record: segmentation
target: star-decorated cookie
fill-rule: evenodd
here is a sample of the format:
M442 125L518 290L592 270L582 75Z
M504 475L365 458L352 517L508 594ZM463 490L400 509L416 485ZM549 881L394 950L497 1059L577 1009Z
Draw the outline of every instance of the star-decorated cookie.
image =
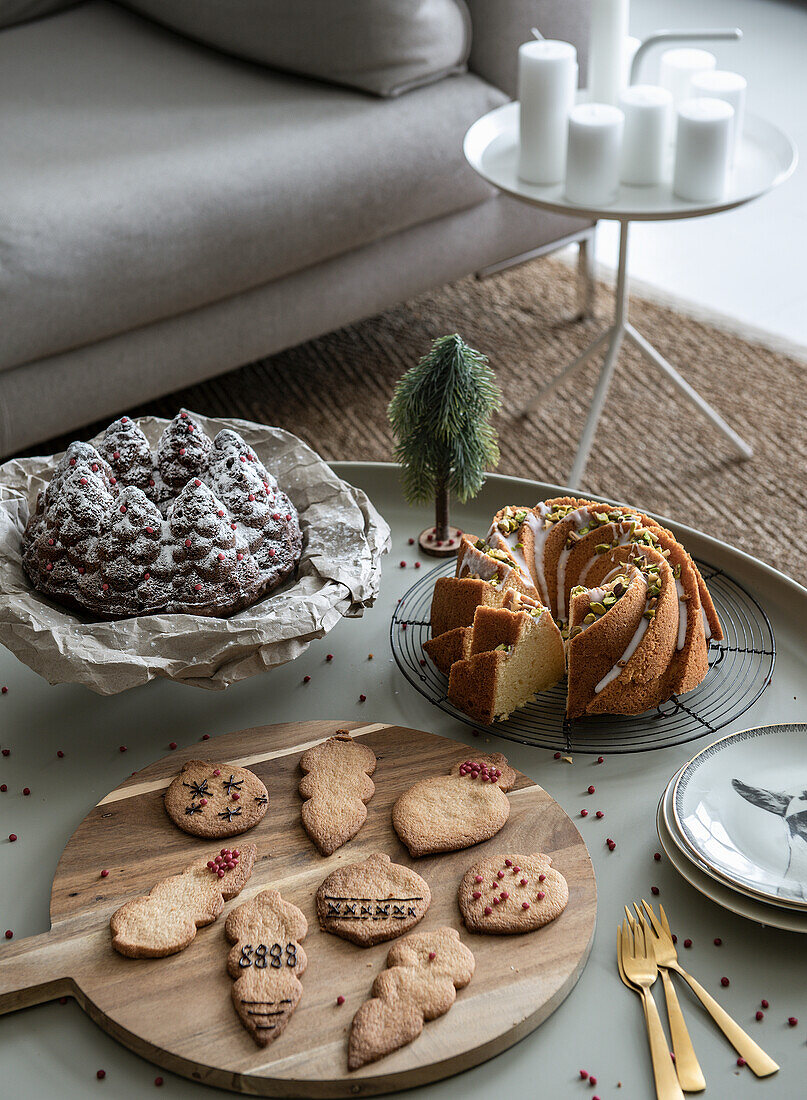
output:
M463 920L469 931L494 934L518 934L534 931L556 919L566 907L569 897L568 885L563 875L552 867L552 859L544 853L498 855L484 859L467 871L459 886L458 901Z
M227 971L235 981L232 991L233 1004L242 1024L259 1046L265 1046L280 1035L293 1013L302 994L302 986L299 979L307 967L307 959L301 944L307 934L307 920L298 907L284 900L277 890L267 890L232 911L225 922L225 934L233 946L228 957Z
M435 853L463 849L495 836L509 819L510 804L505 792L511 789L516 779L516 774L502 754L475 754L473 758L458 761L449 774L419 781L396 801L392 814L393 826L413 857Z
M225 763L218 764L200 760L191 760L186 763L167 789L164 798L166 812L175 825L190 835L207 838L220 838L238 835L255 826L264 816L268 807L268 793L262 782L250 770Z
M158 882L149 893L124 903L111 917L112 947L122 955L134 958L154 958L172 955L186 948L196 936L197 929L214 922L224 908L224 903L239 894L251 876L257 850L253 844L244 844L238 849L222 849L220 853L202 856L179 873Z
M431 896L428 884L413 870L392 862L386 854L374 853L364 861L339 868L330 874L316 892L317 914L321 928L360 946L370 946L393 939L411 930L424 916L430 904Z
M322 854L328 856L355 836L366 820L367 814L366 804L373 796L375 788L370 777L376 770L376 757L371 749L359 741L354 741L347 730L338 730L335 736L307 750L300 759L300 767L305 774L299 785L299 792L304 801L301 810L301 818L303 826Z

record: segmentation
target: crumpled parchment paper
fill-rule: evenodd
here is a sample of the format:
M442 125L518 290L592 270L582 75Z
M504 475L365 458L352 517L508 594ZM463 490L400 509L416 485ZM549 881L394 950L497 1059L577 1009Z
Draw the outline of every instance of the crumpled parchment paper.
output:
M218 689L299 657L312 640L324 636L342 616L359 616L373 603L379 588L382 555L390 548L390 528L362 491L347 484L307 445L287 431L238 419L213 419L192 413L212 439L221 428L233 428L247 441L288 494L298 510L305 541L296 579L244 610L226 618L161 614L114 621L97 621L57 605L33 588L21 566L21 536L38 492L46 486L61 455L16 459L0 465L0 642L51 684L70 682L83 684L99 694L112 695L161 677L203 688ZM146 416L138 421L154 450L167 420Z

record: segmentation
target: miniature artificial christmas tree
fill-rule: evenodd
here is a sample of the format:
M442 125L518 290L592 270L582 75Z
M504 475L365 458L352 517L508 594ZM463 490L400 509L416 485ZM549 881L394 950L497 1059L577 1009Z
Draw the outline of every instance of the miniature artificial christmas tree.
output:
M485 470L498 464L499 454L495 432L488 419L501 406L501 395L486 357L468 346L456 333L435 339L429 352L397 382L388 413L396 441L395 456L401 464L402 485L405 498L411 505L435 500L435 526L422 531L418 543L424 552L437 556L447 556L458 552L460 531L449 525L449 498L452 493L463 503L475 495L484 483Z

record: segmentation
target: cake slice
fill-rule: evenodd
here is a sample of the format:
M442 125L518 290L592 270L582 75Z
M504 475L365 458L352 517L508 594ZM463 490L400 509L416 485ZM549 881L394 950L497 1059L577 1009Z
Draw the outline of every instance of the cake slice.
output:
M472 632L472 628L460 626L445 632L436 637L426 640L423 644L424 651L443 675L448 676L453 663L467 657Z
M536 693L548 689L562 678L565 668L564 646L559 631L547 608L531 606L526 611L479 607L475 614L473 627L464 643L468 647L469 656L453 663L450 667L448 700L483 725L508 717L513 711L531 701Z

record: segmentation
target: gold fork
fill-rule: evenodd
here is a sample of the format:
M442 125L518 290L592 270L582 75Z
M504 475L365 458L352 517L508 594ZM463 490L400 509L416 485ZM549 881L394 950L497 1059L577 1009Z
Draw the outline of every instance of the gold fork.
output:
M698 1092L705 1090L706 1082L691 1041L677 996L667 969L662 967L654 945L655 937L648 927L646 918L637 905L633 903L637 916L642 925L646 943L653 949L662 980L665 996L670 1031L675 1059L675 1068L682 1090L689 1092ZM632 928L635 920L626 905L625 910L629 924Z
M677 953L663 906L659 906L660 920L656 916L651 906L642 898L642 904L652 924L655 935L653 945L658 966L676 971L685 980L711 1017L737 1052L759 1078L778 1072L779 1067L729 1015L707 991L678 964Z
M644 932L639 924L635 926L635 933L631 932L625 920L617 934L618 957L620 961L620 975L624 982L640 994L644 1010L657 1096L658 1100L684 1100L683 1095L669 1051L656 1005L649 989L657 977L657 967L653 955L648 955Z

